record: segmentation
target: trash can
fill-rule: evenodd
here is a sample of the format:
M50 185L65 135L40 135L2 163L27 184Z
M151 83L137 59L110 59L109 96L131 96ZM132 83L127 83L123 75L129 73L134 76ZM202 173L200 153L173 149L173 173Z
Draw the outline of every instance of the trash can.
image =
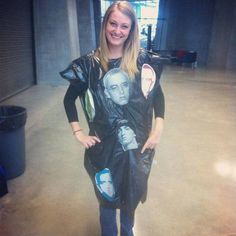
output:
M6 173L3 167L0 165L0 198L4 196L4 195L8 193L8 189L7 182Z
M6 172L7 179L11 179L19 176L24 173L25 169L25 126L27 117L27 113L25 107L15 106L0 106L0 165L5 168Z

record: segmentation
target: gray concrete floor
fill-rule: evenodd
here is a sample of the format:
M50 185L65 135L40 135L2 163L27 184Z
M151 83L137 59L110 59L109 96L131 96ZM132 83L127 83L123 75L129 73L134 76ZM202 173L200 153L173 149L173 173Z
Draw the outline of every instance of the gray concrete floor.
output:
M156 154L150 177L148 199L146 203L139 206L136 213L135 236L231 236L236 235L236 108L236 78L235 74L178 67L166 67L162 77L162 84L166 99L166 111L165 128L161 143ZM83 149L75 140L66 119L62 102L66 86L55 86L37 85L5 101L1 104L21 105L27 108L28 116L26 127L26 170L24 174L14 179L8 181L9 193L0 199L0 236L99 236L98 205L90 181L83 167ZM86 122L82 117L83 128Z

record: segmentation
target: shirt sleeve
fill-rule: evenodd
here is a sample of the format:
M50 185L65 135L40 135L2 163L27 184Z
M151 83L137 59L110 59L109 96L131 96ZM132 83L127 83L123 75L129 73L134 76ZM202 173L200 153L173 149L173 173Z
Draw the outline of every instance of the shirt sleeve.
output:
M160 84L161 76L161 75L163 71L163 64L159 57L156 57L152 55L148 55L148 60L152 67L153 67L156 74L156 80L157 78L156 85L156 89L154 99L154 105L153 103L154 108L154 112L155 118L159 117L164 119L165 113L165 99L163 91Z
M160 84L157 88L156 95L154 99L154 112L155 118L159 117L164 119L165 111L165 100L163 92L161 87Z
M74 84L70 84L68 88L64 97L64 106L68 120L69 122L78 121L79 121L78 114L77 110L76 105L75 103L79 93L78 90L78 89Z

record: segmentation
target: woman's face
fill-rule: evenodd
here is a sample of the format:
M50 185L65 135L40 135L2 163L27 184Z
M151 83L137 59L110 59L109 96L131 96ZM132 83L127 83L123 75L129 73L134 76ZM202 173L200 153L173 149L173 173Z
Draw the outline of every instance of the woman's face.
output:
M118 47L123 48L124 44L127 39L129 35L132 23L130 18L122 13L118 10L116 10L110 14L105 30L105 32L108 43L109 48L114 47Z

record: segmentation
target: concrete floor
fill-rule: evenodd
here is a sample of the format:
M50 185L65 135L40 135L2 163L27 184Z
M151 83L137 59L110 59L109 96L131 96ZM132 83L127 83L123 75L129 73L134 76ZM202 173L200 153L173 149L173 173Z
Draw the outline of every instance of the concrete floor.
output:
M136 215L135 236L236 236L236 75L227 73L177 67L167 67L164 71L162 78L162 84L166 99L166 113L165 128L161 143L156 154L150 177L148 199L146 203L138 207ZM90 181L83 167L83 149L75 140L66 119L62 102L66 87L62 86L55 86L37 85L0 104L12 104L27 107L28 117L26 128L26 170L24 174L14 179L8 181L9 193L0 199L0 236L99 236L98 205ZM85 128L85 121L83 117L82 121Z

